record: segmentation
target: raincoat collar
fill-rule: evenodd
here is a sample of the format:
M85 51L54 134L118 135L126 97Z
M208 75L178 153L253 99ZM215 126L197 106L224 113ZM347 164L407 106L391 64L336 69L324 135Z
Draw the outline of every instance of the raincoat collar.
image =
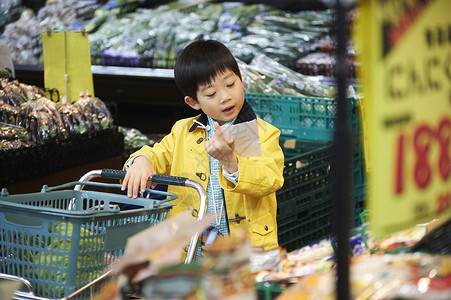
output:
M256 119L256 117L255 113L250 105L245 101L244 100L243 106L236 119L234 123L235 124L237 124L247 122ZM203 111L197 120L197 121L203 125L206 126L208 125L208 118L207 116ZM200 125L196 123L194 123L189 130L189 132L191 132L195 130Z

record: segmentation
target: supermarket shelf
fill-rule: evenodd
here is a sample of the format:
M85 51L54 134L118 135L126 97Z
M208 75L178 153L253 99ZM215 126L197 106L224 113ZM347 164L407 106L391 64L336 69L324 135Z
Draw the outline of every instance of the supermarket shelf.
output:
M142 68L128 67L110 66L106 66L92 65L91 68L93 75L99 75L108 76L106 75L115 76L140 77L160 79L165 80L163 79L174 80L174 73L172 69L158 69Z
M27 147L22 147L5 151L2 151L0 158L0 187L44 176L56 172L86 164L92 163L118 156L121 156L124 151L124 138L123 134L119 132L117 128L113 128L105 130L69 136L67 139L49 139L44 142Z
M92 65L91 69L93 76L108 76L135 77L160 80L174 80L174 73L172 69L159 69L141 68L131 67L109 66ZM19 74L15 76L17 77L22 76L26 73L39 76L43 78L44 69L44 65L34 64L14 64L15 72Z

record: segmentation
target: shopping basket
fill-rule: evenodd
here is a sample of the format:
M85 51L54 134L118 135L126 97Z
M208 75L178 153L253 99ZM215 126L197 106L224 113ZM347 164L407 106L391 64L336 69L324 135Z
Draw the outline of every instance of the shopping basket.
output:
M120 184L93 182L88 181L94 177L123 178L125 172L117 170L93 170L77 181L54 187L43 186L41 192L15 195L9 195L7 189L2 189L0 196L0 272L28 280L33 288L34 296L57 299L70 295L89 284L104 273L109 265L123 255L127 238L140 231L167 219L172 206L171 201L177 198L176 194L147 189L148 194L155 194L167 196L164 200L158 200L142 198L130 198L125 195L83 190L84 185L119 188ZM198 216L199 221L206 213L206 192L199 183L180 177L153 175L151 179L154 183L184 186L195 188L199 193L201 200ZM198 238L197 234L191 238L186 262L190 262L194 254ZM132 204L140 208L130 210L120 210L122 204ZM82 299L86 298L86 294L78 294L72 298ZM60 190L74 186L72 190Z

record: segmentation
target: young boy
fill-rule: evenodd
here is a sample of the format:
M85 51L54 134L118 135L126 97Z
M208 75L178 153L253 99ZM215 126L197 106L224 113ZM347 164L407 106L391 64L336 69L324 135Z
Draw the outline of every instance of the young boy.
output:
M249 104L245 101L244 88L238 64L228 48L218 41L195 41L184 49L177 60L174 69L176 85L185 94L184 101L191 107L202 112L198 116L177 121L168 135L152 147L146 146L131 155L126 164L127 172L122 185L122 189L128 188L128 197L135 197L147 186L149 177L154 174L159 174L184 177L201 183L208 192L208 206L207 213L214 213L216 218L213 226L223 235L233 234L238 228L240 222L246 223L250 233L251 243L255 250L266 251L271 250L278 255L278 245L276 215L277 205L275 192L283 185L284 156L279 144L279 130L256 116ZM241 124L252 120L257 121L261 152L260 156L244 157L234 152L235 140L226 140L220 125ZM188 209L199 209L199 197L196 191L185 187L169 186L168 191L175 193L179 198L173 202L175 205L171 211L172 216Z

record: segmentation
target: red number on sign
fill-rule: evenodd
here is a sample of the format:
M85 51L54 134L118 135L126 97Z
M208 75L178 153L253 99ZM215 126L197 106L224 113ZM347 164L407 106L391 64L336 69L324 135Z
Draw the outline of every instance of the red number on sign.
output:
M416 186L420 189L425 189L430 183L432 176L432 165L438 165L438 173L445 182L451 174L450 139L451 141L451 120L448 116L440 120L436 130L427 125L421 125L416 128L413 133L413 152L414 156L413 179ZM409 143L405 143L408 137L403 132L398 137L395 170L395 194L402 194L405 186L404 177L405 167L405 159L406 151L410 150ZM439 152L438 161L432 164L430 161L431 146L433 142L439 144Z
M404 142L405 138L404 134L399 135L398 144L398 150L397 154L396 167L395 190L396 194L401 194L403 190L404 186Z
M414 139L413 144L416 155L416 162L414 168L414 179L417 185L420 189L424 189L429 183L431 176L431 170L430 166L428 162L428 154L431 144L431 140L434 136L433 132L428 126L424 125L419 127L416 131L414 135Z
M443 180L445 180L449 177L451 168L451 162L450 155L448 151L449 147L451 131L451 121L448 119L444 119L440 122L437 133L437 137L440 147L439 165L438 166L439 172Z

